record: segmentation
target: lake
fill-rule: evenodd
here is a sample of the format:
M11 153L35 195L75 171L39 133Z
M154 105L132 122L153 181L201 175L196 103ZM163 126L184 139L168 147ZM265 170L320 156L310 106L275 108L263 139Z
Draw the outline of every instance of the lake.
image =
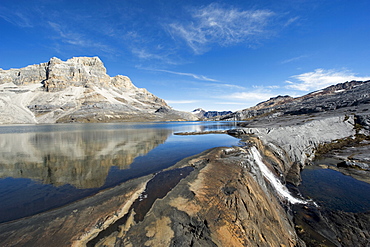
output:
M29 216L68 204L75 201L95 194L100 191L117 185L130 179L154 173L169 167L184 158L201 152L214 147L239 145L240 140L225 134L190 135L173 135L177 132L194 132L233 129L235 122L165 122L159 123L72 124L28 125L18 125L0 126L0 222L5 222Z

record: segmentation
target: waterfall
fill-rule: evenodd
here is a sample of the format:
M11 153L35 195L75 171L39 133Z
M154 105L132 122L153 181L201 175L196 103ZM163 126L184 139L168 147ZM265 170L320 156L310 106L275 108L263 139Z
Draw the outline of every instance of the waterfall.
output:
M299 199L292 196L288 190L275 176L268 168L263 162L260 154L256 147L252 146L250 150L252 154L264 177L271 183L278 193L280 195L285 198L290 202L293 204L297 204L298 203L303 204L307 204L307 202Z

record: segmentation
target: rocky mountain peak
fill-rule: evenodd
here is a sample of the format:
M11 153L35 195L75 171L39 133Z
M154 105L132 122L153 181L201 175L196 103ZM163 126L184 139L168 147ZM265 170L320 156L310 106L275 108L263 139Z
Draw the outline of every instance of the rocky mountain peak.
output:
M41 123L86 121L90 122L134 121L171 120L196 120L195 116L191 114L172 110L165 101L150 93L144 88L137 88L127 76L119 75L110 78L102 61L97 57L74 57L64 61L58 58L54 57L47 62L18 69L0 70L0 106L2 110L0 114L0 123ZM164 108L169 109L165 112L156 110Z
M60 91L71 85L75 86L79 86L88 87L92 85L108 86L110 82L111 78L106 73L106 69L102 61L97 57L74 57L64 62L59 59L54 57L47 63L46 74L46 79L42 81L43 84L46 91L51 92Z

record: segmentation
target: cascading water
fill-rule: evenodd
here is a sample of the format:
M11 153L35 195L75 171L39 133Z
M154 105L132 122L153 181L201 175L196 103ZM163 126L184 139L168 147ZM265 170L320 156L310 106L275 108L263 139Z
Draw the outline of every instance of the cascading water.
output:
M292 196L288 190L275 176L268 168L263 162L260 154L256 147L252 146L254 147L249 148L252 155L260 169L263 175L273 186L279 194L293 204L307 204L307 202L299 199Z

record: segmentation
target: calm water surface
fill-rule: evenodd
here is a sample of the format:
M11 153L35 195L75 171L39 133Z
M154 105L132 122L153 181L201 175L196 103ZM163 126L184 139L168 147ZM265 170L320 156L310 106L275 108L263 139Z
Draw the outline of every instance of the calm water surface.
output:
M318 166L306 166L301 174L302 182L299 189L305 197L310 197L321 205L334 210L339 210L349 212L363 212L370 211L370 184L355 179L350 176L345 175L337 171L330 169L324 169ZM333 161L329 159L323 160L316 161L318 164L333 165Z
M228 135L220 134L185 136L172 135L177 132L203 131L232 129L236 123L230 122L172 122L170 123L139 123L103 124L68 124L46 125L22 125L0 126L0 223L28 216L67 204L77 200L94 194L101 190L114 186L130 179L156 172L171 166L183 158L196 154L213 147L239 145L239 140Z

